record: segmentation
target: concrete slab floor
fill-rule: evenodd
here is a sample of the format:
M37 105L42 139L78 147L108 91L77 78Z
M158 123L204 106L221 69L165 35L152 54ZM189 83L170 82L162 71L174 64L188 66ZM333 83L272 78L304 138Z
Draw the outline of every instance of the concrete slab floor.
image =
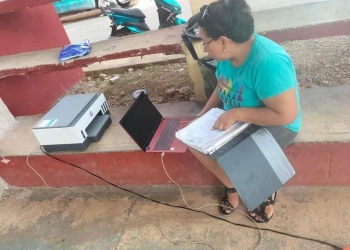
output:
M151 250L164 249L212 249L209 245L180 244L176 245L165 239L157 228L149 220L157 224L164 234L171 239L177 241L204 241L211 244L216 249L255 249L259 241L259 235L257 230L235 226L228 223L211 218L206 215L185 210L168 207L150 202L131 194L110 186L101 187L87 187L83 189L98 196L101 200L93 196L74 189L50 189L46 188L24 189L11 189L9 195L0 202L0 249L136 249ZM280 190L274 218L262 227L329 242L341 247L350 245L350 187L329 188L325 187L286 187ZM269 232L262 231L263 239L260 250L289 249L332 249L334 248L305 240L297 239ZM183 187L184 193L189 204L195 207L210 203L218 203L224 188L195 187ZM155 186L153 187L128 187L132 190L157 200L170 203L174 205L184 205L178 188L174 186ZM219 214L217 206L204 208L204 211L236 223L254 226L246 217L238 213L224 217ZM136 212L137 216L126 208L130 207ZM244 206L240 205L240 210L245 210Z
M331 87L304 89L300 91L301 97L301 103L303 114L303 121L302 128L295 141L298 142L314 142L337 141L350 141L350 112L347 110L350 105L350 86L338 86L336 87ZM41 116L17 117L19 124L15 128L0 139L0 155L5 156L26 156L29 154L42 154L39 149L39 144L32 131L32 127L40 120ZM110 110L113 122L98 143L92 143L84 153L111 152L141 150L138 146L118 123L129 107L110 108ZM157 104L156 107L164 117L173 116L195 116L205 104L198 102L182 102L176 103ZM322 99L322 104L318 101Z

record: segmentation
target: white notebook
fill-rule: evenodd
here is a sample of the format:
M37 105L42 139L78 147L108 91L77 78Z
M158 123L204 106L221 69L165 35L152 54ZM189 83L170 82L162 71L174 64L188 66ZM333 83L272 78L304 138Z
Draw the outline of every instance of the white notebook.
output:
M176 138L183 142L185 144L192 148L197 150L205 154L211 154L217 150L238 135L251 125L249 123L237 122L225 131L216 129L212 131L212 128L219 116L225 112L224 110L217 108L213 108L205 114L179 131L175 133Z

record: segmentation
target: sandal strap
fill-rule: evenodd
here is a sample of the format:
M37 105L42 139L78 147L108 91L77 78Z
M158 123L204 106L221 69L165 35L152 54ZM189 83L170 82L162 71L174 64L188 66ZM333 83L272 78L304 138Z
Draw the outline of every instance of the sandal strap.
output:
M260 210L257 208L252 211L257 215L262 216L265 214L264 211Z
M275 204L277 195L277 190L274 194L274 199L272 199L272 195L265 201L257 208L252 211L257 215L260 216L263 221L263 222L267 222L271 219L273 215L269 218L266 213L265 211L267 206ZM257 220L254 218L253 218L257 223L261 223L262 221Z
M264 222L268 222L272 217L269 218L265 212L265 208L266 208L265 206L262 210L254 209L253 212L257 215L261 217L261 218ZM256 220L255 219L255 218L253 219L257 222L260 222Z
M260 203L260 207L264 207L264 208L270 205L274 205L270 202L270 200L266 201L264 201L261 205Z
M268 215L265 213L262 215L260 215L262 220L265 222L267 222L273 217L271 216L270 218L266 216Z
M271 195L268 199L268 204L270 205L274 205L276 201L277 195L277 190L275 193ZM272 195L274 195L274 199L272 199Z
M224 206L226 207L220 207L224 210L229 209L230 211L230 213L226 213L226 212L224 213L229 214L233 212L234 212L234 208L230 202L229 202L227 197L223 197L222 201Z
M259 215L261 219L265 222L268 222L272 217L271 215L270 219L265 212L266 205L265 207L264 205L264 207L260 205L260 209L262 210L257 209L257 208L252 211L257 215ZM261 223L261 221L255 219L255 217L253 217L253 218L256 222Z
M260 203L260 207L265 207L270 205L274 205L276 201L277 193L276 191L274 194L274 199L272 199L272 195L266 199L268 200L266 201L264 201L261 205Z
M225 187L225 191L228 193L235 193L238 191L234 188L229 188Z

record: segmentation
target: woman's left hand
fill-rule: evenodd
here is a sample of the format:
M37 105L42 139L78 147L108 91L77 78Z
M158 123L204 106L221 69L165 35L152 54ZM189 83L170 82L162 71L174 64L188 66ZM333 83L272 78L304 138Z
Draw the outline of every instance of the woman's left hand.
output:
M235 123L237 122L237 119L235 115L235 109L234 109L227 111L219 116L214 125L212 129L212 130L216 129L221 130L226 130L230 127Z

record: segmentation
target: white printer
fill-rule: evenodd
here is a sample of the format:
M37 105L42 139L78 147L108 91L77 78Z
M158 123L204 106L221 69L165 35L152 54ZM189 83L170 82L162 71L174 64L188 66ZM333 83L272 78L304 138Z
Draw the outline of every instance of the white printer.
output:
M59 151L78 150L86 150L91 142L95 142L100 140L105 130L112 123L110 115L109 107L103 94L97 93L68 95L63 98L45 115L41 119L32 129L33 132L39 142L47 152Z

